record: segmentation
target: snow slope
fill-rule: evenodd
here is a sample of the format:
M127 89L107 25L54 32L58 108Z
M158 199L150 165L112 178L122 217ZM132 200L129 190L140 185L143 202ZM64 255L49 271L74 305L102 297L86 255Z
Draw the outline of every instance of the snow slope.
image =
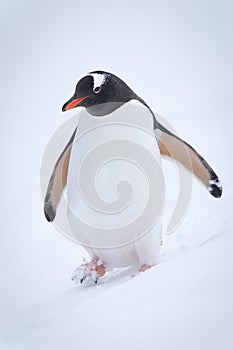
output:
M115 5L108 2L86 4L76 1L27 1L21 2L1 2L1 107L1 224L0 259L1 278L0 317L0 349L6 350L101 349L192 349L231 350L233 346L232 323L233 268L232 167L232 147L233 73L232 26L233 7L231 2L225 0L220 3L216 1L148 1L147 6L138 1L127 3L119 1ZM184 138L200 151L220 176L224 187L224 194L221 200L214 199L194 180L192 202L182 224L172 236L164 236L161 264L133 279L123 275L104 279L99 285L91 287L74 287L69 276L86 255L84 249L63 237L44 219L39 184L40 164L46 144L53 133L70 115L61 113L59 109L73 91L73 87L82 74L95 69L106 69L120 76L158 112L168 120ZM167 224L178 191L176 173L171 164L164 163L168 196L164 220Z
M80 288L73 287L62 274L50 276L54 284L47 296L42 296L38 290L34 291L37 295L37 301L29 305L11 310L7 309L1 325L1 343L3 349L74 349L78 347L84 349L106 349L131 348L140 349L144 347L148 349L232 349L232 331L233 313L232 302L233 282L232 278L233 268L233 259L232 255L233 245L232 233L227 222L215 226L217 233L212 232L210 238L194 246L180 246L185 243L179 238L177 243L179 247L173 253L177 255L169 259L164 257L164 262L136 278L131 279L124 277L113 279L107 282L102 282L98 287ZM42 285L46 285L47 271L42 268L40 279ZM202 236L209 236L208 229L202 221ZM27 287L33 291L30 280ZM189 242L192 241L192 235L189 231Z

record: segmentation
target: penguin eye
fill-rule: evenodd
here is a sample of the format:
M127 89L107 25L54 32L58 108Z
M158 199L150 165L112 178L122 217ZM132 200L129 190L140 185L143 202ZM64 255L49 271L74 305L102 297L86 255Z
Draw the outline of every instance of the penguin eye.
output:
M101 87L96 87L93 89L94 93L99 93L101 91Z

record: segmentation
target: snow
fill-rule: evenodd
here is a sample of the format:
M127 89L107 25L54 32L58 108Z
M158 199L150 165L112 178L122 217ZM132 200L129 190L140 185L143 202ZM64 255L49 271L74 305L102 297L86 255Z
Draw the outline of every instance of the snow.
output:
M1 75L2 116L1 121L1 233L0 258L1 280L0 317L0 349L8 350L99 349L191 349L231 350L233 346L232 326L233 322L233 235L232 200L233 192L231 166L233 100L232 95L232 21L233 7L230 1L214 2L205 1L187 2L180 1L148 2L148 7L136 1L128 4L118 1L117 6L107 3L85 5L76 1L27 1L15 3L10 1L1 3L2 70ZM191 203L183 221L174 234L164 235L161 264L131 279L125 272L107 277L97 286L76 287L71 280L72 271L87 257L84 249L61 235L43 217L39 180L40 164L46 144L53 133L73 112L62 114L59 109L70 96L79 78L88 72L98 69L111 71L121 77L152 107L170 122L178 132L206 158L220 177L224 191L222 199L214 199L203 186L194 180ZM168 196L164 220L166 228L178 193L177 173L171 164L163 162ZM93 24L98 13L104 21L98 21L97 33Z
M233 283L231 277L233 272L232 255L233 243L231 235L227 228L218 236L214 236L204 244L163 263L138 277L129 279L113 280L99 286L91 288L75 288L70 285L65 288L61 285L53 291L53 295L7 315L1 327L3 333L2 342L2 349L37 349L41 348L50 349L77 348L90 349L94 346L101 349L110 347L113 349L134 347L139 349L143 346L148 349L153 349L157 346L161 349L177 348L204 349L230 349L232 342L232 323L233 319L232 298Z

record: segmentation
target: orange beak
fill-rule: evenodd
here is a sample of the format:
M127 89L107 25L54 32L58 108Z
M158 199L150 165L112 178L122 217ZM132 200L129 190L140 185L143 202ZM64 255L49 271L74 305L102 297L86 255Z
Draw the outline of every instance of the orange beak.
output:
M66 111L72 109L76 107L84 100L90 96L86 96L84 97L83 97L75 99L71 99L63 105L62 110L62 111Z

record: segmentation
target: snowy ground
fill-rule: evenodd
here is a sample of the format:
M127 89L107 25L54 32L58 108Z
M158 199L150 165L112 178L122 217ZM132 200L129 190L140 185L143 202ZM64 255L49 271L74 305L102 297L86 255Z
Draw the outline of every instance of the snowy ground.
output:
M75 288L69 279L69 274L78 263L79 258L84 255L81 248L75 246L64 238L54 233L52 228L47 230L48 238L45 244L34 249L31 242L31 254L27 255L28 260L22 271L22 263L18 262L19 270L15 276L6 276L3 285L7 287L1 314L1 349L75 349L79 347L83 349L90 349L96 345L97 349L142 348L153 349L157 347L161 349L231 349L233 343L232 336L233 308L232 303L233 281L233 254L232 221L226 219L230 214L230 206L226 200L218 207L203 199L208 206L207 213L200 213L198 207L199 199L195 194L190 211L199 212L197 221L194 215L187 215L185 222L176 234L165 239L161 264L133 279L123 276L105 280L97 286Z
M4 350L103 349L212 349L231 350L233 346L233 272L232 163L232 60L232 4L228 1L217 2L199 1L189 3L180 1L148 2L147 10L141 2L133 2L134 16L130 16L132 8L119 3L115 9L106 4L102 11L95 3L87 7L76 1L7 2L1 2L2 50L2 85L1 156L2 161L1 188L1 248L0 349ZM70 95L77 80L85 73L96 68L110 70L123 78L158 112L169 120L179 133L204 155L222 179L224 194L221 200L213 199L200 184L194 181L192 201L182 224L173 235L164 237L161 264L133 279L123 276L106 279L98 286L75 288L69 276L87 254L83 249L56 232L55 228L46 222L43 216L39 182L40 164L46 144L55 130L68 116L61 114L59 108ZM164 164L168 191L168 210L165 216L165 224L175 199L176 173L171 165ZM126 60L119 60L119 53L127 52Z

